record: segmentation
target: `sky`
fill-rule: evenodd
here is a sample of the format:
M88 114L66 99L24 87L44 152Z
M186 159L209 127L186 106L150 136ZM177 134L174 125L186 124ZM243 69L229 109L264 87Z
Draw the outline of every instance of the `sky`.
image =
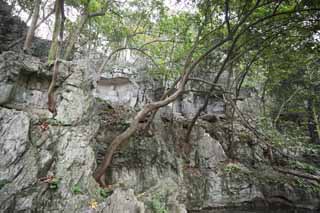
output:
M180 0L179 2L176 0L165 0L164 2L166 6L170 9L170 12L175 13L182 11L192 11L194 10L194 6L191 2L191 0Z

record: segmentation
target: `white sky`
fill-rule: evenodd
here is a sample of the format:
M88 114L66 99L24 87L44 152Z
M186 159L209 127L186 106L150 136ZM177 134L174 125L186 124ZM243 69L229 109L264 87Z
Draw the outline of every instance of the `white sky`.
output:
M166 0L164 1L165 5L171 10L169 12L173 13L177 13L181 11L195 11L194 4L192 4L190 0L180 0L179 2L176 0Z

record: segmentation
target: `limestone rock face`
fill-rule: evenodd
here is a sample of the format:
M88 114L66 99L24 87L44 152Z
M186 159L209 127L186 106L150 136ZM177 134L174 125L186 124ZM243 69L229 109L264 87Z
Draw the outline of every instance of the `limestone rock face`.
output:
M218 209L260 205L264 208L276 204L307 209L319 210L320 194L316 184L307 185L298 178L293 178L275 171L268 163L268 159L264 154L266 146L259 144L249 132L238 122L234 122L231 130L225 114L227 106L217 99L211 99L207 108L194 127L188 141L185 137L190 120L206 98L197 94L184 95L168 106L160 109L148 131L139 131L114 154L112 163L106 174L106 181L111 185L109 190L100 188L91 176L113 139L127 128L136 111L146 103L160 98L165 88L148 74L148 61L137 57L129 62L126 52L117 60L107 65L102 73L97 73L98 67L90 60L84 59L71 62L61 61L58 66L59 71L55 94L57 105L57 116L52 115L47 109L47 92L52 76L52 68L45 65L39 57L46 56L50 42L35 38L31 52L33 56L6 50L12 43L23 37L27 30L26 25L17 18L10 15L11 9L4 1L0 0L0 170L0 212L21 212L70 213L74 212L95 213L145 213L162 212L183 213L207 209ZM237 106L246 113L255 114L258 108L255 104L254 91L241 91L241 100ZM11 50L20 50L23 43L21 39ZM228 150L232 139L233 150ZM143 128L146 123L142 121L139 125ZM236 132L231 138L230 131ZM230 153L235 154L231 160Z
M40 108L44 108L46 104L44 101L45 99L45 91L49 84L49 80L50 76L49 71L45 70L43 66L38 58L27 55L18 54L14 52L5 52L0 55L0 87L4 93L1 92L0 97L0 104L15 105L14 109L15 108L19 108L21 109L27 106ZM42 81L35 81L38 77Z
M234 137L236 160L229 159L227 149L229 126L223 115L207 115L197 122L188 141L185 137L190 118L174 110L174 104L161 109L147 132L139 131L115 153L111 165L106 174L106 180L112 187L113 193L108 194L98 186L92 177L93 172L113 139L127 128L136 112L131 106L138 108L143 102L130 102L140 97L125 86L130 83L126 79L108 80L108 84L121 85L125 88L117 98L105 101L103 97L95 96L99 85L96 70L88 61L59 62L59 74L55 96L57 103L57 114L55 118L47 109L47 91L51 77L51 70L34 57L12 52L5 52L0 55L0 170L0 210L6 212L110 212L146 213L163 212L185 213L194 210L237 207L260 204L265 207L270 203L285 203L295 207L302 207L317 210L320 198L318 191L309 191L292 184L297 179L282 180L288 177L273 170L270 166L266 166L267 159L263 155L265 146L258 146L249 133L237 123L233 124L237 133ZM126 95L126 102L118 102L121 98ZM104 87L109 93L105 97L110 97L110 87ZM102 89L100 95L105 95ZM139 125L145 125L143 120Z
M126 213L145 213L145 210L144 205L142 202L138 201L132 189L126 190L124 190L116 189L113 194L109 197L104 207L103 207L101 212L106 213L119 213L117 212Z
M30 200L36 195L34 193L30 193L26 196L24 196L20 199L14 195L28 191L36 182L37 171L35 150L30 146L29 139L29 134L30 120L26 113L13 110L11 110L0 108L0 122L1 120L0 133L1 137L0 142L0 155L1 159L0 168L0 188L1 192L0 201L1 210L5 210L14 209L13 206L17 206L16 210L20 210L31 206Z
M0 68L1 84L6 85L13 85L14 89L10 92L10 96L1 105L8 108L0 108L0 130L1 134L0 143L0 156L2 160L0 166L1 197L0 202L0 208L7 211L70 212L82 212L81 209L88 208L90 199L99 199L98 187L93 179L92 174L96 164L95 159L93 142L99 124L91 114L94 110L93 105L94 99L90 92L91 79L87 77L83 64L63 63L59 66L60 74L56 95L58 100L58 114L56 118L51 117L51 113L46 113L46 92L50 77L50 71L46 71L44 65L36 58L11 52L5 52L0 57ZM68 99L66 94L77 98L77 102ZM37 94L37 98L32 98Z
M11 181L18 175L20 168L13 168L16 166L14 162L19 160L27 150L29 145L28 143L29 137L29 132L30 120L26 113L12 110L5 109L1 109L0 113L1 123L1 160L1 168L5 170L1 172L1 179ZM15 166L11 169L10 166Z
M127 78L113 78L111 79L101 79L98 84L96 93L96 96L103 100L106 100L119 105L124 105L132 107L134 107L144 101L140 99L144 98L143 97L142 94L139 94L139 87L132 82Z
M107 174L107 181L114 185L120 184L135 190L139 199L145 203L146 212L156 212L164 209L169 212L182 212L186 209L191 210L211 209L250 206L265 208L272 204L287 205L286 199L293 201L295 207L318 209L319 194L311 192L305 194L298 188L278 179L288 178L274 171L269 167L258 168L268 162L263 156L263 146L257 146L251 138L250 134L235 124L238 132L234 137L235 145L235 152L239 160L234 162L227 157L223 143L227 143L225 130L227 125L223 125L222 121L201 121L194 127L189 142L185 141L186 127L189 121L185 117L172 114L169 107L159 111L151 128L151 134L139 134L133 137L122 149L115 153L111 167ZM99 145L98 150L98 156L102 154L114 137L125 129L126 123L122 123L126 116L122 113L118 113L116 108L104 107L106 114L102 113L100 117L106 117L110 113L117 117L118 122L106 121L102 122L96 138ZM275 198L284 196L284 200L280 200ZM268 181L274 181L272 188ZM304 197L308 197L308 201Z

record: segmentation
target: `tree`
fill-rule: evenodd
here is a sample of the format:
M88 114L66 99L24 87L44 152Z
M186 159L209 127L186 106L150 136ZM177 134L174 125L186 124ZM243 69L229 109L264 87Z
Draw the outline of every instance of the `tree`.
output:
M303 4L290 2L286 4L281 1L277 2L269 1L259 1L253 2L238 2L229 6L229 1L215 1L212 6L207 0L204 4L206 7L204 14L209 14L210 19L217 12L224 14L224 22L216 28L214 28L218 25L214 25L213 30L211 23L206 21L206 17L201 14L200 17L201 23L197 35L193 40L193 44L186 59L178 81L176 91L172 94L166 93L160 101L153 102L144 106L142 110L138 112L128 129L113 140L106 153L103 161L94 174L95 179L102 185L104 185L103 175L111 162L112 156L116 149L132 135L138 128L138 123L149 114L170 103L177 99L184 91L186 85L195 69L213 52L224 46L227 50L221 67L216 74L214 79L213 84L208 92L209 95L214 91L221 75L225 70L231 60L234 59L234 50L238 48L249 33L257 27L262 33L269 30L261 27L263 25L273 26L279 23L281 27L284 25L283 20L290 21L293 15L298 15L319 9L309 8L305 8ZM210 46L204 46L213 38L210 36L219 34L218 42L211 42ZM222 17L217 17L215 21L219 22ZM204 105L199 111L206 108L207 102Z
M132 0L127 2L90 0L77 1L71 0L55 0L55 21L51 47L48 61L54 61L53 70L53 76L48 93L49 110L55 113L55 106L53 96L60 58L70 60L76 43L81 40L80 35L90 35L95 34L97 39L103 39L106 46L106 57L99 70L103 70L106 64L121 51L126 50L134 51L151 62L150 72L156 78L162 81L166 90L160 99L145 105L136 115L127 129L113 140L106 152L103 162L99 165L94 174L94 178L103 186L105 185L103 177L111 162L114 152L138 130L140 122L150 116L149 124L158 109L167 105L189 91L185 88L192 84L196 84L198 91L205 95L205 101L191 121L188 128L187 140L198 118L206 109L211 97L217 97L222 98L229 107L228 114L232 118L239 113L247 128L258 133L256 129L250 125L237 107L237 102L241 88L256 86L260 83L264 83L263 96L273 96L280 109L274 119L278 120L282 113L288 109L291 103L296 103L301 91L296 89L304 87L303 91L312 91L307 109L311 123L309 132L319 136L319 113L316 106L319 102L317 94L318 84L315 84L313 72L308 71L316 69L315 62L306 63L301 55L313 51L312 47L307 47L318 28L316 20L319 19L319 3L307 0L297 1L250 0L246 1L216 0L205 0L194 3L197 9L192 12L183 12L175 14L168 13L163 1L155 0L142 1ZM64 27L64 3L78 9L81 13L71 30L65 31L69 38L63 41ZM284 90L285 81L300 71L301 64L306 64L303 68L306 78L301 85L297 83L282 94L276 95L278 87ZM220 85L222 75L228 71L228 86ZM234 143L230 141L229 148L231 154ZM316 58L315 53L309 57ZM234 126L232 121L229 126Z
M60 57L59 55L61 50L60 46L63 41L64 25L65 17L66 19L64 12L64 0L56 0L55 3L55 16L54 27L52 37L51 46L49 52L48 58L48 62L50 63ZM59 37L60 39L60 45L59 42Z
M36 28L37 23L39 18L39 14L41 2L41 0L35 0L34 3L33 9L32 16L31 24L28 30L24 45L23 49L26 50L30 49L30 48L32 44L32 40L34 36Z

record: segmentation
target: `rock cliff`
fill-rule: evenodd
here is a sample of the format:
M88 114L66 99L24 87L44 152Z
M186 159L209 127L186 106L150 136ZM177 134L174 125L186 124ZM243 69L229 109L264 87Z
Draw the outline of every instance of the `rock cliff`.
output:
M157 99L163 90L156 81L146 74L147 65L141 62L138 67L119 61L112 66L108 66L104 73L96 73L100 62L84 59L70 62L64 61L59 62L59 75L55 94L57 102L57 115L53 116L47 109L47 92L51 78L51 69L36 56L42 56L47 54L37 50L31 55L11 51L7 51L11 43L22 37L26 27L19 19L10 16L9 7L0 7L0 138L0 212L103 212L107 213L164 212L182 213L200 211L227 212L231 209L266 209L277 206L304 212L320 210L320 191L319 180L307 181L273 166L267 152L269 147L242 123L241 118L231 118L226 115L227 106L221 101L212 98L207 109L196 124L187 143L185 137L190 119L197 109L204 101L204 97L195 94L185 95L175 102L159 111L148 131L139 131L115 153L111 166L105 175L109 186L106 190L99 187L92 176L106 149L113 139L127 127L136 111L147 102ZM243 93L243 99L239 105L240 109L255 114L254 96ZM275 158L281 163L287 157L276 153ZM235 133L230 139L231 130Z
M12 52L5 52L0 55L0 106L0 156L2 160L0 166L0 208L4 212L183 212L195 210L214 209L237 207L267 207L276 204L315 210L319 208L319 192L316 184L301 184L300 179L277 172L268 163L268 158L263 154L266 147L257 140L240 122L236 122L235 151L237 159L230 159L227 154L228 132L228 117L218 117L214 119L200 119L193 130L189 142L185 142L186 127L189 119L170 106L161 110L157 115L148 132L139 132L115 154L111 167L106 175L110 189L100 189L91 176L106 148L115 136L126 128L135 112L135 108L128 104L129 96L121 95L115 102L112 95L99 96L96 91L98 87L110 90L108 83L114 84L118 80L96 81L95 66L86 60L70 62L62 62L58 65L60 70L56 95L58 101L57 116L53 117L46 109L46 94L51 75L50 69L36 57ZM124 87L123 94L135 93L131 87ZM122 85L131 84L127 79Z

